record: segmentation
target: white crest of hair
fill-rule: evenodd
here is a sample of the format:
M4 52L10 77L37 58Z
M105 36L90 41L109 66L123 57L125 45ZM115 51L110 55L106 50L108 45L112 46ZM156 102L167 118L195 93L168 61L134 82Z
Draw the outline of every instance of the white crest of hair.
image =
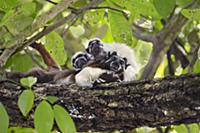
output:
M83 68L77 75L76 73L75 80L75 81L78 86L85 87L89 87L89 88L93 87L93 83L99 78L101 74L106 73L104 72L108 71L100 68L88 67Z
M136 79L136 76L137 72L134 67L132 67L131 65L129 66L125 69L123 76L124 74L124 79L122 80L127 81L132 81Z
M103 47L105 51L109 51L112 52L116 51L119 56L124 57L127 59L128 64L129 64L134 68L134 72L137 73L139 72L139 67L137 62L136 59L134 50L125 44L117 43L107 44L109 43L103 43Z

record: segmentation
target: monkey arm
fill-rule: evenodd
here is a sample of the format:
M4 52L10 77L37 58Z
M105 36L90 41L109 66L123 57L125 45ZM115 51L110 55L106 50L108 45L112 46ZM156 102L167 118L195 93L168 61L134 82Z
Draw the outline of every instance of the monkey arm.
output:
M48 67L48 70L51 71L57 70L61 70L60 66L59 66L50 54L42 44L36 43L34 43L30 45L31 47L35 49L39 52L43 59L43 60Z

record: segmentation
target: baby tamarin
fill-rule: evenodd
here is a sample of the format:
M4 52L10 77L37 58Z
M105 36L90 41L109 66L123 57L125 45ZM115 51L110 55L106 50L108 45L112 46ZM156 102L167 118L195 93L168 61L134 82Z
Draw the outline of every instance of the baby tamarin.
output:
M94 87L92 86L96 83L106 82L105 83L111 82L130 81L135 79L136 67L136 63L133 61L129 61L131 60L128 56L128 61L126 57L124 57L122 51L129 53L124 55L128 55L132 57L135 57L130 54L134 54L132 50L130 48L123 44L116 44L112 47L110 46L106 46L110 44L103 44L99 39L95 39L90 41L86 49L86 50L85 54L89 54L90 58L86 64L75 76L75 81L79 86L88 87ZM114 51L112 48L115 46L121 48L117 50L115 47ZM75 57L78 61L80 59L76 58L81 56L75 56ZM118 54L119 52L122 56L119 56ZM117 46L120 45L122 46Z
M90 41L89 41L88 45L85 51L83 52L78 52L73 56L71 61L74 68L74 70L60 70L52 72L45 71L40 69L38 70L31 70L30 72L24 73L19 77L22 77L33 76L38 78L38 82L54 82L63 84L68 84L75 83L80 86L85 87L92 87L97 84L100 83L118 82L125 81L130 81L135 79L135 74L137 70L133 50L127 46L123 44L104 44L98 39L94 39Z

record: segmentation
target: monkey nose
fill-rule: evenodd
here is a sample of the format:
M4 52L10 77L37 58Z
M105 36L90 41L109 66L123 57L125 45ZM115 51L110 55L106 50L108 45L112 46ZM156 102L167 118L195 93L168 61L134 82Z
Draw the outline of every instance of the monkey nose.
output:
M78 68L81 68L87 63L86 60L80 60L77 64Z

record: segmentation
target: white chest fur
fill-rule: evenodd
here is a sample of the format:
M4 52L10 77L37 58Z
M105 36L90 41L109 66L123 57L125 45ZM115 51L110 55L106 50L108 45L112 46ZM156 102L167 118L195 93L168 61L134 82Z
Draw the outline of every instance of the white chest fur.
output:
M77 75L76 73L75 79L75 83L76 81L77 85L84 87L93 87L93 83L98 79L100 75L106 72L107 70L102 69L98 68L88 67L83 68Z

